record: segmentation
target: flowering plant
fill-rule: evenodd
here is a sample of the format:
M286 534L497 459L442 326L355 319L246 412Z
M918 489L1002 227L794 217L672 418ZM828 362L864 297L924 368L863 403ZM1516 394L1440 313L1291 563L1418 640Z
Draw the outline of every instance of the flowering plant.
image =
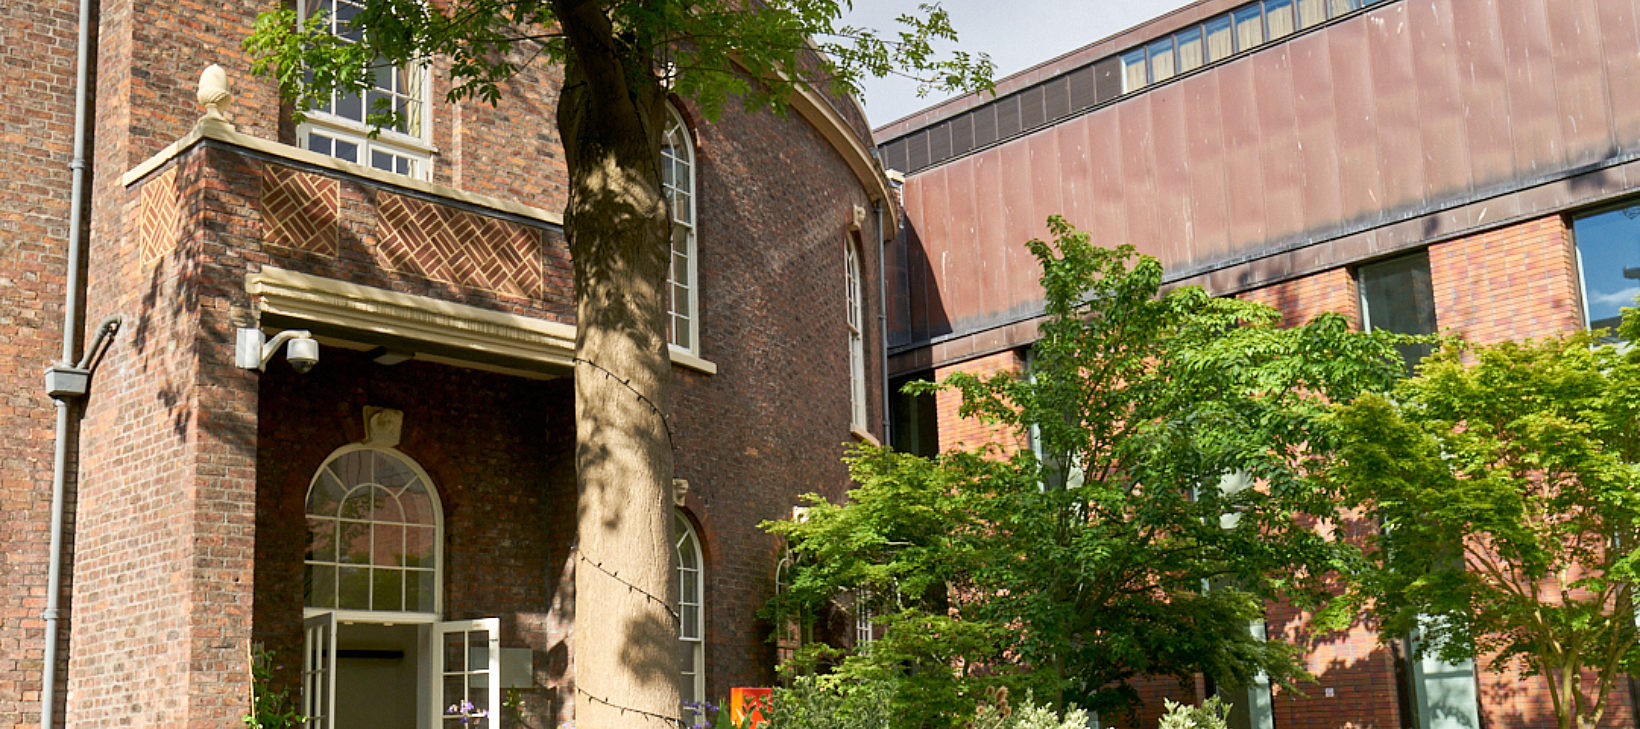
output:
M489 712L485 709L477 707L465 698L459 702L451 705L446 709L445 717L460 717L462 726L481 724L483 719L489 717Z

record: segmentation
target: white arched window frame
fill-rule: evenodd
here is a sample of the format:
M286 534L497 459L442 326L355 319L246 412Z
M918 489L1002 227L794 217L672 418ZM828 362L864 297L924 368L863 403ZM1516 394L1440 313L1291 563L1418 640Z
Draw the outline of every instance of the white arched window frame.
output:
M376 169L424 180L429 179L433 148L429 140L431 115L430 92L430 69L424 62L400 67L382 66L373 70L373 82L364 95L338 93L305 113L306 119L297 127L297 147ZM310 16L323 15L329 31L338 38L354 42L361 40L359 33L348 28L350 22L367 0L297 0L299 21L305 22ZM378 99L403 117L399 123L384 127L373 136L368 117Z
M704 566L699 539L689 519L681 513L674 511L679 589L680 644L681 652L684 701L699 704L705 700L704 667Z
M680 113L669 103L661 148L662 183L672 221L668 275L668 335L670 344L693 355L699 355L699 327L696 218L695 152L689 130Z
M442 611L443 510L436 488L424 470L414 460L394 449L352 444L334 451L312 477L304 507L309 538L304 563L304 604L306 614L333 612L346 619L349 613L400 613L419 622L435 620Z
M845 276L847 311L851 414L851 427L858 431L866 431L866 408L865 362L863 329L864 321L864 305L860 258L857 246L851 239L845 243Z

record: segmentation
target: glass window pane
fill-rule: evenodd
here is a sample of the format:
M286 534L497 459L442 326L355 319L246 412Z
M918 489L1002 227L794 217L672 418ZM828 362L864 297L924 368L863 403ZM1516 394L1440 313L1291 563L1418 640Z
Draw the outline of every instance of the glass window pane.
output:
M1129 92L1145 87L1148 82L1146 56L1143 48L1121 55L1121 63L1123 70L1123 92Z
M310 133L308 139L308 150L316 152L328 156L332 155L332 140L321 135Z
M403 609L402 573L396 570L386 569L378 569L373 572L373 589L371 610L387 610L398 611Z
M1326 0L1298 0L1299 27L1306 28L1316 25L1327 19L1327 13Z
M409 570L404 573L406 601L406 607L410 610L425 612L432 612L435 608L436 581L433 571Z
M1342 15L1360 7L1360 2L1357 0L1329 0L1330 10L1330 16L1335 17Z
M1357 271L1361 292L1364 328L1406 334L1434 334L1437 326L1427 251L1418 252L1363 266ZM1410 373L1413 365L1431 352L1433 347L1427 344L1411 344L1398 346Z
M1293 12L1292 0L1264 0L1264 12L1266 20L1267 34L1267 39L1274 40L1291 34L1296 28Z
M310 487L307 502L307 512L315 515L335 516L346 493L346 489L328 469L320 473L319 477Z
M356 520L369 520L371 512L371 490L368 486L356 490L345 499L337 512L341 518Z
M340 140L336 140L334 154L337 158L357 163L359 159L359 149L357 144Z
M1620 322L1620 308L1635 306L1640 292L1640 204L1576 219L1573 227L1583 285L1583 303L1587 325L1592 329L1615 329Z
M370 563L371 537L371 525L367 522L344 522L340 524L339 562L351 564L366 564Z
M433 527L405 527L405 544L402 556L404 565L410 567L422 567L431 568L435 566L435 556L436 532Z
M404 527L390 524L378 524L373 525L373 538L374 544L372 564L379 566L394 567L404 566L403 562L404 540L405 534Z
M306 561L329 562L336 562L336 536L337 524L334 520L310 517L307 521L309 529L309 544L306 556Z
M1227 16L1220 16L1207 21L1204 25L1204 31L1206 36L1207 54L1207 62L1215 62L1228 57L1234 53L1235 49L1234 40L1231 30L1231 19Z
M1149 59L1152 83L1160 82L1172 77L1175 73L1175 65L1173 51L1173 42L1170 37L1153 43L1145 48Z
M370 570L366 567L339 567L338 572L338 609L370 609Z
M334 608L337 584L336 567L327 565L307 565L305 569L305 604L312 607L329 608Z
M1174 36L1178 57L1178 69L1180 73L1186 72L1202 66L1205 62L1202 33L1202 28L1196 27L1179 33Z
M1264 43L1263 26L1260 7L1255 5L1234 12L1231 17L1235 27L1236 47L1238 51L1244 51Z
M357 94L350 93L339 96L335 105L334 114L350 121L363 122L365 117L363 102Z

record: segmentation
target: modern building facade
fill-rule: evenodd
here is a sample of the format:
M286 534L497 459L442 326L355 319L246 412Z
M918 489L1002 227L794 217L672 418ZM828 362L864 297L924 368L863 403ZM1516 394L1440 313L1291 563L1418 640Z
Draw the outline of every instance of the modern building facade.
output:
M297 124L268 81L253 78L240 45L258 14L282 4L252 0L200 4L115 0L92 4L83 256L70 256L77 8L74 2L0 3L5 144L0 145L0 540L0 725L39 726L44 706L59 727L239 726L250 684L251 643L276 651L274 677L328 726L434 727L464 700L508 725L549 727L573 720L578 697L569 647L575 639L575 601L574 280L560 216L567 182L553 119L561 72L528 63L498 105L446 102L439 68L384 69L367 99L338 97ZM756 525L788 515L798 493L844 490L843 443L882 437L881 242L895 215L856 102L812 92L795 97L789 117L728 111L711 123L681 99L672 108L662 159L674 217L671 320L677 557L685 697L698 700L773 681L774 646L755 612L773 592L779 544ZM55 395L68 413L62 554L52 554ZM372 137L362 123L365 106L380 97L403 113L403 122ZM41 374L58 359L65 329L90 378L59 366L48 396ZM354 0L296 3L343 20L358 9ZM57 613L48 588L54 562L62 567ZM54 660L46 650L48 617L61 629ZM256 370L263 338L273 359Z
M1022 243L1047 234L1046 217L1059 213L1106 245L1129 243L1164 262L1167 282L1271 303L1294 324L1326 310L1344 313L1361 326L1407 332L1455 331L1477 342L1536 337L1607 324L1640 293L1640 95L1640 4L1625 0L1203 0L998 82L995 95L958 97L875 130L885 166L904 172L904 224L888 258L890 376L895 380L1022 368L1043 309L1037 266ZM1441 729L1554 726L1549 697L1540 682L1520 675L1412 659L1404 635L1384 640L1366 624L1318 639L1307 661L1319 681L1302 696L1256 688L1238 697L1240 726ZM927 452L996 436L958 417L953 393L930 403L896 399L893 442L900 448ZM1265 624L1270 634L1309 641L1301 615L1272 605ZM1634 727L1633 693L1619 690L1603 725ZM1154 723L1162 695L1210 692L1205 681L1193 691L1153 684L1139 727Z

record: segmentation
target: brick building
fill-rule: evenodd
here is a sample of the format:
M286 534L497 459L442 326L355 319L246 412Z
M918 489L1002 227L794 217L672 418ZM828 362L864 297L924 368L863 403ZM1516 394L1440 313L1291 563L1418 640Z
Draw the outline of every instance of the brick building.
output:
M440 69L408 68L381 74L372 93L406 112L403 125L367 136L359 98L338 98L297 125L269 82L251 78L240 44L258 13L282 4L255 0L183 5L155 0L107 0L93 5L83 258L70 257L77 9L70 0L0 3L4 138L0 151L0 490L0 726L38 726L46 700L58 726L238 726L245 709L251 641L278 651L277 680L304 689L311 713L331 712L338 726L430 726L461 695L483 703L492 686L518 687L517 722L545 728L574 718L574 564L573 278L561 224L566 178L553 120L560 71L536 63L509 84L500 106L444 103ZM676 515L686 697L719 699L733 686L770 684L775 650L755 612L772 593L779 544L756 524L787 515L800 492L842 493L842 444L883 433L879 243L893 213L863 115L855 102L810 92L795 98L788 118L730 112L709 123L684 101L673 108L663 156L674 205L671 422L679 490ZM75 397L72 370L58 372L68 432L55 685L44 690L56 425L41 374L59 355L67 315L70 360L89 351L90 392ZM223 119L205 118L194 100L203 69L220 63L234 98ZM240 340L307 330L260 372L235 365ZM281 360L317 345L318 363L301 373ZM353 0L297 3L349 15ZM334 694L316 689L332 655Z
M885 166L905 172L903 227L888 256L891 381L1022 368L1043 310L1036 263L1021 243L1047 234L1045 218L1060 213L1104 244L1129 243L1164 262L1169 285L1197 284L1217 295L1246 297L1275 305L1295 324L1323 311L1342 312L1361 326L1408 332L1456 331L1477 342L1540 336L1613 323L1619 305L1633 305L1640 258L1640 104L1640 2L1615 0L1203 0L997 82L996 94L955 98L875 130ZM1540 680L1408 657L1405 639L1383 640L1364 624L1323 640L1307 660L1319 682L1300 696L1257 687L1237 694L1239 726L1268 729L1340 726L1419 729L1555 726L1549 698ZM892 440L897 447L925 452L997 437L956 417L956 396L929 402L895 399ZM1634 727L1634 692L1618 690L1603 726ZM1140 726L1152 726L1163 694L1192 693L1169 682L1151 685ZM1265 622L1270 634L1298 635L1300 617L1272 606Z

